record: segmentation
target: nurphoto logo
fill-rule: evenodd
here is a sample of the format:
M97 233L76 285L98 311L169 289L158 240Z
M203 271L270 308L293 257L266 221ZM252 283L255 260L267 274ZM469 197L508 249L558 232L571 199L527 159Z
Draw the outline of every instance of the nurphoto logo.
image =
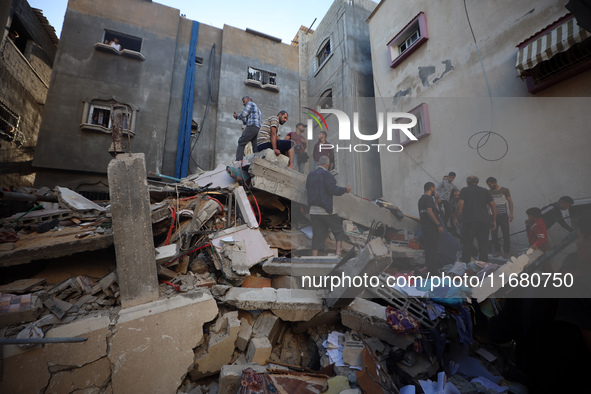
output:
M377 143L367 143L343 145L330 143L320 144L320 151L334 149L337 151L361 152L359 153L368 152L375 148L379 153L382 148L389 152L402 152L403 146L398 143L390 143L394 138L394 130L399 130L406 135L408 139L416 141L417 137L409 130L417 125L417 119L415 115L409 113L395 112L378 113L378 131L372 134L366 134L361 131L359 127L359 116L358 112L354 112L353 117L353 133L359 140L368 141L376 141ZM314 119L322 131L328 132L328 127L325 119L321 114L333 114L337 117L338 123L338 142L351 141L351 122L349 116L342 111L334 109L319 109L320 112L308 107L302 107L311 112L303 112L311 117L307 122L307 139L312 140L313 119ZM384 123L386 123L385 130L387 143L378 143L384 132ZM411 122L403 123L396 123L406 118Z

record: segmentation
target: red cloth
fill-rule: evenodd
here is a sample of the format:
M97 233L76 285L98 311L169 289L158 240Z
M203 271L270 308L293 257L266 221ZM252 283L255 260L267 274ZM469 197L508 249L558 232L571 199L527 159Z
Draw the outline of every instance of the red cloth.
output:
M529 223L526 228L530 247L534 247L539 248L548 242L548 236L547 231L544 220L541 218L536 220L533 224L529 225Z

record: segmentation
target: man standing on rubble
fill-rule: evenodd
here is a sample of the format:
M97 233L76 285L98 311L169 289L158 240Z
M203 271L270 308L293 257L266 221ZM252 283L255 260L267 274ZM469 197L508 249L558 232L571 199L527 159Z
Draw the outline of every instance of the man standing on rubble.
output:
M498 185L496 178L490 177L485 181L489 188L489 191L497 208L497 228L491 231L492 235L493 245L495 250L494 257L498 257L501 256L501 247L498 232L499 227L500 227L503 239L503 249L504 253L503 258L508 259L510 258L510 241L509 224L513 219L513 201L509 189Z
M271 148L277 157L281 154L288 156L289 160L288 168L294 169L294 151L293 142L290 140L279 140L279 125L283 125L288 119L288 111L282 110L275 116L267 118L263 123L259 131L257 139L257 150L260 151Z
M467 187L461 188L458 204L458 210L455 217L459 217L463 212L462 249L462 262L470 264L474 238L476 238L478 245L478 257L479 261L488 262L488 242L490 229L496 229L496 206L491 195L488 190L478 186L479 179L475 176L469 176L467 179ZM492 212L492 227L489 220L489 206Z
M423 245L425 252L425 263L427 268L431 273L435 274L439 266L438 262L439 258L441 234L445 231L438 217L439 215L435 200L436 188L434 182L427 182L424 186L424 193L418 201L418 207L420 216Z
M241 114L234 112L233 117L238 120L242 120L246 127L238 141L238 145L236 153L236 161L240 161L243 159L245 146L251 141L253 152L257 152L257 137L261 124L261 113L257 105L252 100L250 96L244 96L241 101L245 107Z
M562 211L567 210L574 204L574 200L568 196L563 196L556 202L541 208L542 212L542 216L546 225L547 230L557 222L565 229L570 232L574 231L571 226L566 223L562 214Z
M337 186L335 177L328 170L330 163L328 156L320 156L318 163L318 167L313 171L308 174L306 185L310 217L313 229L312 248L312 255L317 256L319 250L324 250L324 244L329 228L332 232L336 242L336 254L341 255L342 242L345 238L345 235L340 218L333 211L333 196L339 196L352 191L348 183L345 188Z

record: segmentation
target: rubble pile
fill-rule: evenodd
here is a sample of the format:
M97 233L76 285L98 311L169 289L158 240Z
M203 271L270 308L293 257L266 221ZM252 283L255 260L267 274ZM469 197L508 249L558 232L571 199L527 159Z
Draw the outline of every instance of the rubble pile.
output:
M310 256L310 223L306 213L305 176L286 168L286 158L270 151L249 156L240 166L221 166L212 171L195 174L176 182L150 177L148 181L160 298L208 292L215 298L219 310L215 319L204 325L204 334L194 351L194 362L177 391L184 393L234 393L264 381L279 392L318 393L358 393L399 392L404 385L421 386L426 393L430 384L450 384L462 392L508 393L508 386L502 377L507 358L477 333L478 319L499 306L487 299L495 290L485 286L450 295L452 287L419 288L410 277L425 276L423 251L415 245L416 222L385 201L371 202L349 194L335 199L335 210L343 219L348 240L342 245L346 256ZM30 262L34 259L53 258L78 252L102 249L113 244L111 208L108 201L94 202L67 188L58 187L54 190L20 190L11 197L28 199L22 212L12 212L1 220L0 266L6 267ZM46 284L43 279L24 279L1 286L0 319L4 338L18 337L23 331L41 338L48 327L70 323L96 313L121 309L118 275L114 271L99 279L79 274L58 284ZM539 257L539 251L507 262L451 264L443 268L448 275L485 275L495 272L520 272ZM365 274L379 278L379 284L365 287L305 284L303 277L358 276ZM404 278L405 285L392 287L387 278ZM328 253L335 250L334 238L326 243ZM481 306L465 302L475 298Z

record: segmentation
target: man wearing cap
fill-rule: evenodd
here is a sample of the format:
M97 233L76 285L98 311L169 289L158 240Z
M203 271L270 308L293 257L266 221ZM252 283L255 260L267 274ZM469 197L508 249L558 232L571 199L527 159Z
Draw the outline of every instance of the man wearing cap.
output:
M294 166L299 172L304 173L304 167L309 158L306 150L307 146L307 142L303 134L307 126L302 123L298 123L296 126L296 132L291 132L286 136L285 140L292 140L294 143Z

